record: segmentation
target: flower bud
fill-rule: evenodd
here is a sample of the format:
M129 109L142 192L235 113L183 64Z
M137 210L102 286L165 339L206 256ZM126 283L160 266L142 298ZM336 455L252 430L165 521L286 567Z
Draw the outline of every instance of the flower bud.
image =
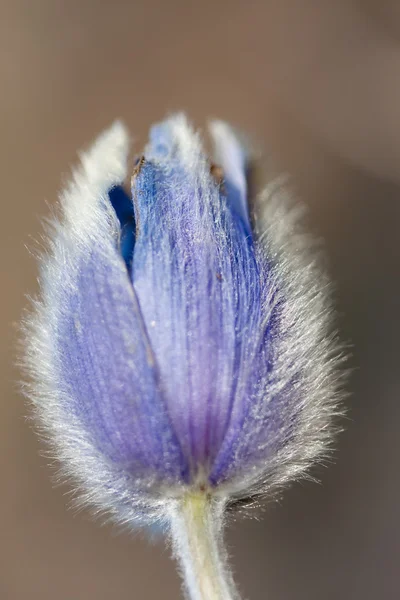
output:
M223 503L271 491L302 475L311 464L325 454L332 435L331 421L337 410L340 379L336 367L340 359L336 338L331 332L331 307L326 276L320 270L314 245L299 226L300 208L290 205L286 183L278 180L270 183L259 198L250 200L255 212L250 216L246 175L247 155L234 132L223 122L214 122L210 129L217 169L205 154L199 136L179 114L151 128L149 144L133 170L131 194L122 189L127 178L128 134L119 122L102 134L82 159L82 163L60 199L60 213L50 233L50 251L41 260L41 295L26 326L26 362L34 379L30 392L43 430L53 444L65 474L77 481L82 499L125 523L167 519L182 499L202 496Z

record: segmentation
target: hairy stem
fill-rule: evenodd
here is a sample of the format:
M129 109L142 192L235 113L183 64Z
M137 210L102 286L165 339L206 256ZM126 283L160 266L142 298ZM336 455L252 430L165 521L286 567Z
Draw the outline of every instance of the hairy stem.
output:
M179 564L188 598L192 600L240 600L228 564L227 555L223 545L223 516L224 506L222 502L211 499L206 493L188 494L175 504L171 511L171 534L174 552Z

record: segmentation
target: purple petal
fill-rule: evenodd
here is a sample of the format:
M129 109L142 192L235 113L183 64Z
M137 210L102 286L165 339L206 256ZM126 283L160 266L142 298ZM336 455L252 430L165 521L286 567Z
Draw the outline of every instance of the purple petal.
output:
M74 174L74 178L62 197L63 220L56 224L52 244L52 256L45 262L42 275L43 305L39 305L36 320L32 321L30 361L41 391L36 401L45 426L55 437L55 442L74 475L81 480L97 480L92 485L100 496L112 494L108 489L116 489L115 476L123 470L135 479L129 482L131 501L140 476L143 484L156 480L182 482L187 469L177 440L174 436L158 384L157 368L137 301L120 248L121 227L110 201L109 191L122 184L127 175L128 137L121 125L117 124L99 138L89 152L82 156L82 168ZM97 464L97 471L89 472L88 464ZM112 470L100 461L104 460L114 463ZM40 349L39 360L34 351L35 346ZM97 481L102 471L104 476Z
M59 319L59 332L56 350L63 358L59 375L61 385L71 399L69 407L89 430L97 447L108 457L131 472L158 475L161 480L175 479L179 481L184 477L185 466L177 440L173 435L158 383L157 364L150 345L137 301L124 263L115 248L110 247L108 254L93 249L89 256L83 257L79 265L73 265L76 272L75 287L65 295Z
M215 485L225 483L231 494L249 494L250 490L265 492L272 487L277 487L303 474L310 464L325 453L332 437L332 418L336 414L342 375L337 369L340 358L335 335L330 333L331 307L327 279L320 269L312 239L304 234L299 222L303 208L291 203L286 181L277 180L268 185L259 203L259 217L263 232L256 243L256 254L261 276L261 304L266 326L251 376L255 385L252 394L233 407L231 420L210 476L210 481Z
M247 220L239 216L210 174L209 167L196 137L179 117L153 129L150 144L140 171L134 180L133 193L139 227L132 268L133 283L160 370L160 378L173 427L193 472L207 473L219 451L230 421L233 407L246 401L261 374L255 373L254 362L263 359L258 355L263 317L261 307L260 274L252 240L247 231Z
M224 180L224 186L227 192L232 209L248 223L248 209L247 186L246 174L247 166L247 153L232 129L229 125L222 121L212 121L210 125L210 130L214 144L214 158L216 163L222 167Z

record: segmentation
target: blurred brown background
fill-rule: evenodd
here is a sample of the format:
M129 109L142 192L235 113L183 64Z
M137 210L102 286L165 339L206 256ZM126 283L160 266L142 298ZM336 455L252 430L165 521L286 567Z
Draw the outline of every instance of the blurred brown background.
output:
M308 484L293 486L279 504L269 506L261 521L236 522L228 534L237 580L245 598L282 600L399 599L400 385L399 350L400 184L400 8L397 0L212 1L150 0L1 0L0 9L1 247L1 393L0 598L6 600L87 600L178 599L179 582L163 544L152 545L139 536L117 535L111 526L101 528L85 514L67 511L67 488L52 488L46 461L39 456L40 445L25 420L26 408L17 388L18 372L13 366L17 322L26 303L24 293L36 290L36 265L25 247L41 234L39 218L46 215L78 151L117 116L126 120L140 148L150 124L172 110L184 108L200 126L209 115L223 118L257 136L282 168L293 173L302 198L309 204L312 230L325 238L332 275L336 282L342 336L354 342L347 431L339 439L335 465L320 473L322 485Z

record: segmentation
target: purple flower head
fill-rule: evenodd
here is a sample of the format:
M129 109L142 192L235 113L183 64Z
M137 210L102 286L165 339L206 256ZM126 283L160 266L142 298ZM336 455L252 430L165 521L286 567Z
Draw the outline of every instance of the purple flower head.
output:
M167 501L197 489L217 497L235 499L266 491L296 477L325 452L331 436L331 420L336 411L339 379L336 373L338 359L337 344L330 332L330 307L325 276L321 272L309 239L297 225L301 210L289 206L285 183L275 180L254 203L255 211L250 219L247 194L247 155L233 131L223 122L214 122L210 129L215 149L215 169L205 154L199 136L179 114L151 128L149 144L133 170L131 194L122 189L127 177L128 134L119 122L103 134L82 158L82 165L61 197L61 214L51 233L51 252L42 260L42 295L29 322L27 362L34 379L32 394L42 425L54 445L66 473L78 481L83 499L125 521L162 516Z

